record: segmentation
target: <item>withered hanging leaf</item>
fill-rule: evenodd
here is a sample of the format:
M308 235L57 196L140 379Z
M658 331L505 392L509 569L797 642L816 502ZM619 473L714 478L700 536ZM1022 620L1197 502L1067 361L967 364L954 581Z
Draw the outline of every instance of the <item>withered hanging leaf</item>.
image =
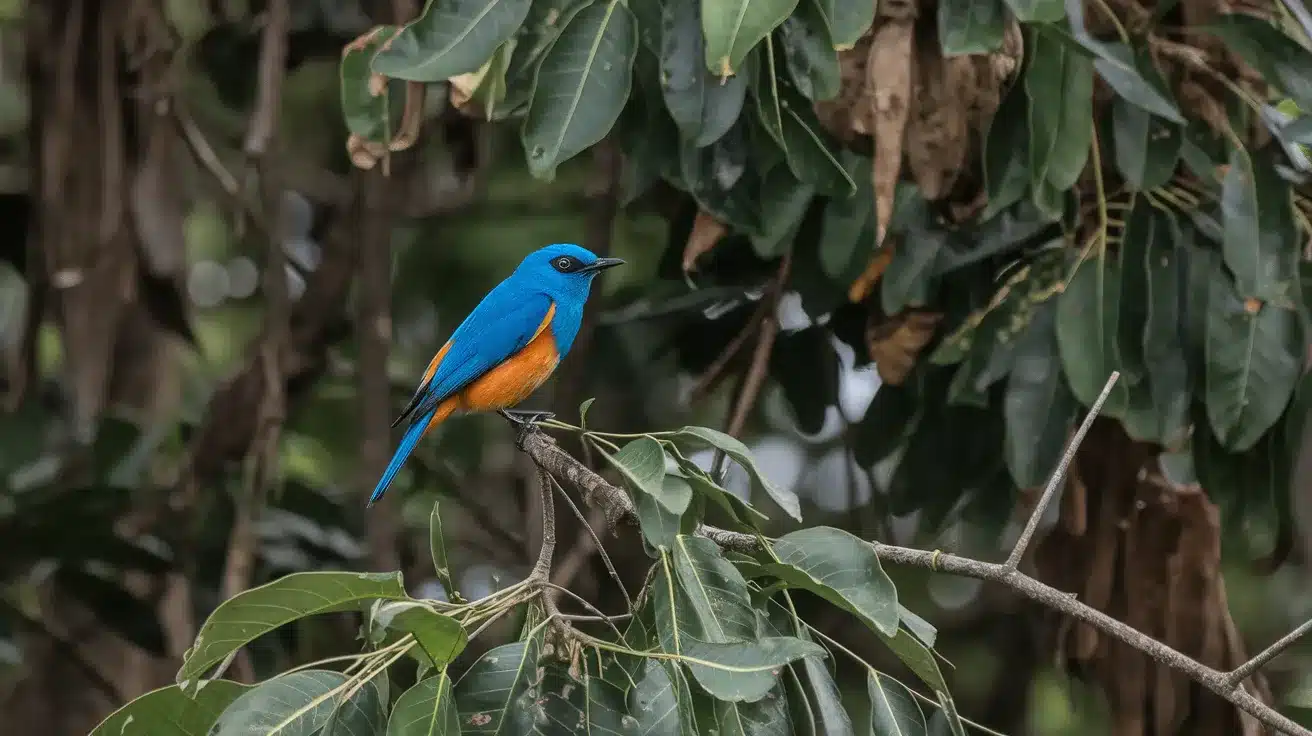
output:
M888 320L876 324L872 323L867 330L867 341L871 357L882 380L889 385L897 386L903 383L913 367L920 353L933 337L938 324L942 318L942 314L923 311L907 311Z
M685 272L689 272L694 269L696 260L702 255L710 251L728 231L727 226L705 211L699 211L695 219L684 249L682 267Z
M872 93L875 156L872 174L875 194L877 244L882 243L893 211L897 183L902 167L903 143L911 105L913 53L915 49L914 28L910 20L887 22L875 33L867 66L867 84Z

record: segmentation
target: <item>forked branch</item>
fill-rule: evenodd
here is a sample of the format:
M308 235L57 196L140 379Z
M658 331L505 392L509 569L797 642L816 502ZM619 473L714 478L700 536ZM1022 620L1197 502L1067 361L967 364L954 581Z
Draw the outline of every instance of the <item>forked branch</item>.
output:
M1310 620L1242 665L1229 672L1218 671L1079 601L1074 594L1064 593L1020 571L1019 564L1043 516L1062 485L1063 477L1120 374L1113 373L1069 444L1007 560L1001 563L987 562L933 550L923 550L871 542L881 562L995 582L1053 610L1079 620L1181 672L1271 728L1291 736L1312 736L1312 732L1276 711L1241 687L1246 679L1312 629ZM546 434L536 430L525 435L521 448L544 470L578 488L587 504L603 510L612 529L619 521L636 522L633 504L625 491L613 485L565 452ZM712 540L723 548L749 552L759 549L758 536L702 525L696 534Z

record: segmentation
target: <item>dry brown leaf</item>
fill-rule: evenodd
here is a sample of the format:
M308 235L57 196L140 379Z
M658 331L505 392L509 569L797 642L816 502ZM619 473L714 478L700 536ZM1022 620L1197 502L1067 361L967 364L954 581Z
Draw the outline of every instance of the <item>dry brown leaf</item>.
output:
M705 253L710 251L727 232L729 228L707 212L699 210L694 222L684 249L682 267L686 273L694 270L696 260Z
M966 165L970 142L969 129L970 118L978 88L975 63L971 56L956 56L945 60L936 42L918 45L915 67L915 85L911 100L911 111L906 124L904 152L910 172L925 197L931 201L945 197Z
M909 311L877 324L873 324L868 327L866 336L869 353L882 380L889 385L902 385L921 352L932 338L942 317L939 313Z
M891 261L893 254L893 245L891 241L886 246L875 253L865 269L849 288L849 301L854 303L863 301L868 295L884 272Z
M867 85L872 93L873 109L874 160L872 174L877 220L876 245L882 243L893 209L896 185L901 173L904 138L910 110L915 44L913 23L908 20L894 20L884 24L874 34L867 66Z

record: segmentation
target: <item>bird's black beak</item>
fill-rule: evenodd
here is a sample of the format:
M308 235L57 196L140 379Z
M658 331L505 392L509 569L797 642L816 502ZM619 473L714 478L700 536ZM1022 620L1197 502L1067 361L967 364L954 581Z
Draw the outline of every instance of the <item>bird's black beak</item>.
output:
M580 268L579 272L599 272L626 263L622 259L616 258L599 258L591 263Z

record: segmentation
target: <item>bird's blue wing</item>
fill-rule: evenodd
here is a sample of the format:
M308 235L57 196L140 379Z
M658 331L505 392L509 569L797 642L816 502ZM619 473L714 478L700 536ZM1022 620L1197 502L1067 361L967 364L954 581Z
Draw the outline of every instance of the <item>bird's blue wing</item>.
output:
M401 418L412 413L422 416L475 380L525 347L537 333L553 307L550 298L540 293L525 293L510 281L505 281L492 290L457 328L446 351L429 380L419 387Z

